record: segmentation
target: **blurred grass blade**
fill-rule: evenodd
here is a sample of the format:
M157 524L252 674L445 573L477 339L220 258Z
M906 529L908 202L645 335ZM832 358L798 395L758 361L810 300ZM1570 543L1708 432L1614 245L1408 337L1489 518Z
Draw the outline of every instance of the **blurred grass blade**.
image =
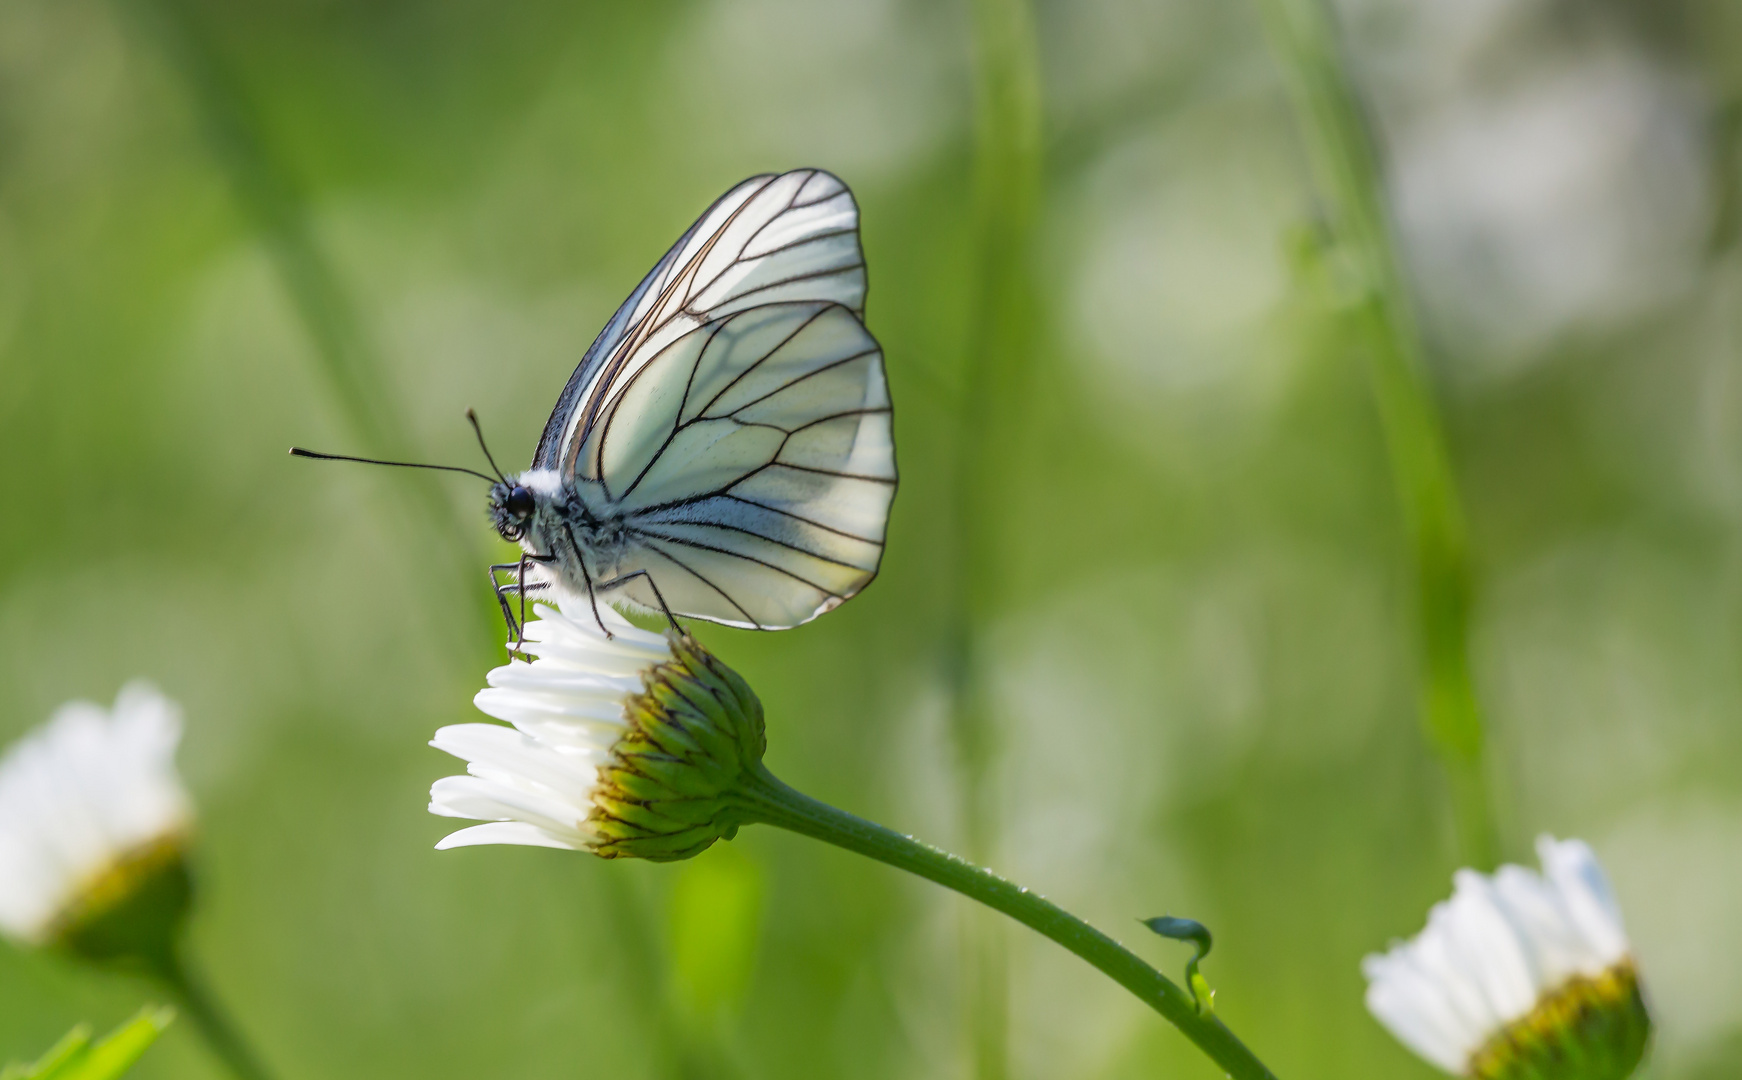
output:
M1322 0L1258 0L1272 45L1296 107L1337 257L1348 276L1347 313L1362 345L1415 562L1421 719L1428 737L1447 769L1463 861L1484 870L1496 862L1498 843L1486 772L1483 723L1473 686L1468 651L1471 576L1464 520L1443 430L1428 379L1419 330L1395 250L1375 145L1348 75L1332 18Z
M685 862L673 882L668 912L667 987L681 1028L679 1044L684 1060L678 1075L706 1076L720 1080L752 1073L738 1062L737 1027L751 986L761 934L765 886L761 868L734 845L718 844L702 857Z
M72 1071L56 1075L56 1080L105 1080L122 1075L157 1039L174 1017L174 1010L162 1007L146 1007L132 1020L89 1049L82 1064Z
M705 1025L717 1021L722 1013L737 1011L748 990L759 939L763 901L763 876L755 863L731 846L719 845L705 857L683 863L673 887L669 917L671 984L681 1010Z
M207 30L183 0L134 0L189 90L208 140L243 209L264 242L288 294L315 347L316 356L346 418L372 456L404 457L410 443L393 409L384 374L348 294L313 235L307 201L290 168L276 155L254 103L219 51Z
M272 1080L272 1076L256 1052L204 981L182 955L174 951L160 960L161 966L154 972L176 996L181 1007L210 1050L237 1080Z
M10 1064L0 1071L0 1080L34 1080L59 1074L60 1070L84 1056L90 1045L91 1029L89 1024L78 1024L33 1064Z
M0 1080L111 1080L124 1074L155 1041L174 1017L173 1009L148 1006L132 1019L95 1044L91 1043L89 1025L80 1025L74 1029L33 1065L8 1067L0 1073Z
M1034 28L1026 0L973 0L976 86L975 243L973 284L953 493L956 513L955 607L958 618L968 628L986 617L1002 567L996 557L1004 497L1019 478L1008 474L1012 456L1002 452L1020 424L1034 357L1030 256L1041 177L1041 102Z
M381 357L336 269L315 237L308 200L289 165L278 154L250 94L186 0L130 0L185 83L215 157L225 172L240 206L260 236L295 311L309 338L322 374L364 456L393 460L418 459ZM409 475L395 476L396 491L408 484L435 536L439 556L452 563L444 581L469 581L475 554L473 542L456 519L441 482L430 475L408 469ZM470 605L493 627L493 608L481 601Z
M976 644L1003 568L998 534L1011 478L1010 431L1020 423L1032 361L1030 249L1041 176L1042 134L1039 65L1029 0L971 0L975 85L975 273L953 477L952 602L946 627L952 734L960 764L960 793L969 857L983 861L993 858L995 824L990 780L994 742ZM971 909L964 916L967 1001L976 1077L999 1080L1008 1075L1007 946L1003 924Z

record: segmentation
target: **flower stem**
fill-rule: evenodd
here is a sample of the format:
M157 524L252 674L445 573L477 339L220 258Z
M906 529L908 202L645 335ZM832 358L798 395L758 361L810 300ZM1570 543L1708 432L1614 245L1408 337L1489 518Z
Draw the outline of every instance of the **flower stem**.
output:
M1275 1080L1274 1074L1214 1015L1200 1015L1191 995L1107 935L1034 893L965 860L811 798L791 788L758 765L736 793L739 808L749 820L777 826L877 860L945 886L1029 926L1094 965L1163 1016L1236 1080Z
M1421 719L1428 740L1445 767L1464 862L1484 869L1497 859L1498 840L1485 764L1485 733L1469 663L1469 611L1471 576L1465 524L1444 431L1428 379L1421 338L1393 240L1375 144L1348 73L1325 0L1258 0L1275 54L1284 71L1297 112L1340 263L1351 279L1350 324L1362 343L1396 487L1412 548L1416 576Z
M158 976L175 996L182 1011L190 1018L212 1052L238 1080L271 1080L271 1076L224 1009L218 1003L202 979L193 972L184 958L174 952L156 965Z

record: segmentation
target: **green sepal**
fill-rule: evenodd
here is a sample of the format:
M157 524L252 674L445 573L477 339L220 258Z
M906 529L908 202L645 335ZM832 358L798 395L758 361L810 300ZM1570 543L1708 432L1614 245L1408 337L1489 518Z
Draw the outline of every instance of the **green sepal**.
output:
M595 796L595 805L609 818L610 822L620 826L623 835L657 835L662 832L690 827L701 822L694 817L686 819L674 811L683 800L627 800L614 797L608 793L601 792ZM596 823L595 829L603 827Z
M601 792L595 796L595 804L609 813L612 819L653 834L673 828L685 828L706 823L716 817L722 802L716 799L659 798L655 799L629 800L615 797L609 793Z
M728 839L735 830L723 831L711 824L656 834L641 834L600 841L594 849L597 855L607 858L633 857L658 862L677 861L693 857L710 847L716 839Z
M709 685L713 680L707 678L706 667L699 669L693 668L688 669L692 679L683 684L669 685L661 688L663 702L669 708L676 708L681 704L698 713L717 731L728 731L734 727L734 721L731 713L723 702L725 688Z
M633 733L625 738L634 738L636 734L663 753L678 759L687 759L702 752L704 747L685 730L683 715L673 715L671 693L657 687L649 690L632 716Z
M1636 1072L1648 1046L1653 1025L1632 962L1625 960L1594 978L1577 976L1543 997L1531 1011L1494 1035L1472 1057L1468 1073L1477 1080L1626 1080Z
M90 961L160 971L171 956L177 934L191 904L192 886L181 837L169 836L135 850L120 859L81 890L78 900L58 916L47 937L53 947Z
M627 732L612 746L610 761L600 768L589 825L596 839L592 849L603 857L636 857L667 861L697 855L717 840L731 838L743 821L729 799L747 771L758 767L765 744L762 706L746 683L689 637L671 637L673 659L644 673L644 690L626 703Z
M615 800L638 803L661 798L669 794L674 774L684 767L681 763L661 763L651 760L649 756L643 756L637 759L638 772L631 772L620 769L613 769L610 774L610 795L595 795L595 802L601 797L611 798Z

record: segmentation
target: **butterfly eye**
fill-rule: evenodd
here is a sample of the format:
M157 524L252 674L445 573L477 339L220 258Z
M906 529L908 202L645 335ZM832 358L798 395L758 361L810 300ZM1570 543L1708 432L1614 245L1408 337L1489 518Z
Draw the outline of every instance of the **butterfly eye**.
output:
M535 508L535 502L532 494L525 486L517 485L512 488L504 501L504 505L509 514L516 519L523 520L531 517Z

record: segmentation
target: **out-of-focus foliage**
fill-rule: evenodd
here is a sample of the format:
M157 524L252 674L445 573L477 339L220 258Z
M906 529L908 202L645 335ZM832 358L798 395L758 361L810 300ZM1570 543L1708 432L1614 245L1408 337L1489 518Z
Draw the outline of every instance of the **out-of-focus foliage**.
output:
M148 1007L133 1019L93 1044L89 1025L77 1026L33 1064L12 1065L0 1070L0 1080L112 1080L123 1075L156 1040L173 1018L172 1010Z
M671 1075L943 1079L963 1070L958 899L865 861L756 828L682 868L516 849L430 850L447 826L423 811L428 784L451 765L424 740L462 718L496 651L481 567L497 555L474 482L442 479L478 575L455 581L404 474L288 459L285 448L359 449L146 0L7 0L0 16L0 736L22 733L67 697L104 698L144 674L188 706L183 766L203 811L192 947L284 1077ZM1416 729L1407 557L1368 389L1317 271L1295 256L1316 215L1294 122L1253 10L1204 0L1047 0L1036 7L1048 140L1034 273L1032 428L999 452L1025 471L1004 505L992 687L1004 821L996 867L1122 936L1170 972L1181 950L1132 922L1168 910L1213 928L1215 1011L1291 1079L1430 1075L1363 1012L1358 957L1418 928L1454 868L1444 791ZM1661 1024L1657 1080L1723 1076L1742 1032L1742 664L1742 201L1737 184L1742 19L1728 0L1350 0L1339 7L1382 140L1473 535L1477 686L1494 730L1509 856L1540 830L1589 838L1616 879ZM477 463L463 408L476 406L498 457L523 462L567 373L614 305L708 200L748 173L813 164L837 170L861 197L871 281L868 320L888 355L903 478L881 580L837 613L781 635L699 630L768 706L770 766L805 791L947 846L961 841L941 698L939 621L971 273L970 50L966 6L899 0L658 0L640 4L372 0L174 0L233 72L379 354L400 415L428 461ZM1211 1077L1213 1067L1121 990L1046 941L1012 932L1013 1063L1021 1078ZM0 952L0 1056L32 1054L85 1015L114 1023L137 1008L145 986L10 949ZM195 1039L173 1031L133 1076L218 1076ZM698 907L720 922L717 942L672 927Z

